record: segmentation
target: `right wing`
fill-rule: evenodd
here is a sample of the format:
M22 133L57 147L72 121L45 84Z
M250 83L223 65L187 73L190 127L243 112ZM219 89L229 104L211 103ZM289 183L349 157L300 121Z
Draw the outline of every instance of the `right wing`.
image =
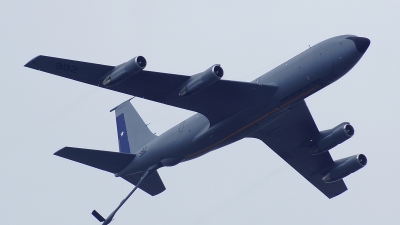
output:
M266 103L276 90L276 86L261 85L253 83L222 80L216 82L198 93L185 97L179 97L179 91L183 88L183 84L191 77L182 75L163 73L148 71L142 71L118 84L106 88L111 90L135 96L200 113L207 117L210 122L210 126L258 102L260 98L264 98ZM110 66L83 62L44 56L38 56L30 61L24 66L34 69L93 85L102 87L101 83L108 72L116 67Z
M303 99L290 108L288 112L273 122L250 136L261 140L313 185L329 198L332 198L348 190L343 180L339 180L331 183L326 183L322 181L322 177L330 170L333 165L333 161L329 151L318 155L311 155L309 152L312 144L311 140L319 134L319 131L312 117L304 100Z

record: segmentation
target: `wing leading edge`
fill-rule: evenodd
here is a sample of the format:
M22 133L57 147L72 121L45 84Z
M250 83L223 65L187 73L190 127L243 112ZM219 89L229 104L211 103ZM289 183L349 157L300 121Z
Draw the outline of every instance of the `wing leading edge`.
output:
M199 93L185 97L180 97L179 93L190 76L164 73L149 71L142 71L118 84L106 88L111 90L181 108L201 113L208 118L210 122L210 126L256 103L261 98L265 98L264 103L271 97L278 87L275 86L261 85L253 83L222 80L218 81L204 89ZM101 86L102 79L115 67L111 66L89 63L46 56L37 56L25 65L27 67L70 79L105 88Z
M319 131L314 121L304 100L302 100L295 105L281 117L266 127L251 135L251 137L256 138L261 140L305 178L329 198L332 198L346 191L347 188L343 180L341 180L331 183L326 183L322 181L322 178L333 165L333 161L329 152L318 155L311 155L309 152L312 144L311 140L319 134Z

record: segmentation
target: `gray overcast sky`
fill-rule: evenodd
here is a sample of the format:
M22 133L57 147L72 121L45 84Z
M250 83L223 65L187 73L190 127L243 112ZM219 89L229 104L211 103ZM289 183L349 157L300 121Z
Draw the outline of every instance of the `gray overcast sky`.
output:
M360 153L365 153L369 161L367 167L344 179L350 190L330 201L259 140L246 139L208 154L198 159L170 168L161 169L160 174L167 188L165 192L154 198L138 190L117 214L113 224L275 224L376 224L380 223L395 224L400 218L398 211L400 200L398 174L400 169L398 101L400 33L398 29L400 5L399 1L237 1L117 1L40 1L2 0L0 10L0 104L2 108L0 120L0 155L1 159L0 212L2 224L100 224L89 213L94 209L107 216L131 189L131 185L111 174L54 156L54 152L65 146L71 146L114 151L118 150L114 115L109 110L130 97L25 68L23 64L40 54L110 65L120 64L138 55L146 56L149 70L191 75L201 71L216 63L220 63L225 71L224 79L250 81L318 42L337 35L352 34L370 38L371 46L358 64L342 79L306 100L320 130L329 129L343 121L350 121L357 131L354 137L330 152L337 159ZM136 98L132 102L146 122L156 121L150 125L151 130L160 134L193 113Z

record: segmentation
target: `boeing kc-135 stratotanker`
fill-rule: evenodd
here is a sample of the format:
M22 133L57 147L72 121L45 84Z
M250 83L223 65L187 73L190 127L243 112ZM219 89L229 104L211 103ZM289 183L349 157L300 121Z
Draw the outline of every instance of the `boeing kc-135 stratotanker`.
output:
M113 109L116 117L119 145L119 152L114 152L68 147L58 150L55 155L110 172L136 186L113 212L105 219L94 209L92 213L104 225L110 223L118 210L138 187L153 196L165 191L165 187L157 171L161 167L174 166L182 162L188 161L244 138L256 138L262 141L313 185L330 199L347 190L343 178L365 166L367 162L366 155L360 154L334 161L328 151L354 135L354 129L348 122L344 122L329 130L319 131L309 111L304 99L332 83L347 73L362 57L370 45L369 39L352 35L343 35L328 39L317 44L251 82L244 82L221 80L224 73L222 67L217 64L200 73L191 76L163 73L144 70L147 63L143 56L138 56L118 66L112 66L89 63L45 56L37 56L24 66L103 88L193 111L199 112L159 136L152 133L128 100Z

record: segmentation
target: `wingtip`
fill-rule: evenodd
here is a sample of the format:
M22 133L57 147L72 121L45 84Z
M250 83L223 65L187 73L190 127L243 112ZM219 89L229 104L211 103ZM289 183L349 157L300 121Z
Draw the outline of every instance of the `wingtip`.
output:
M330 199L334 198L342 194L348 190L346 186L346 188L340 192L333 193L329 195L325 195Z
M54 155L62 157L62 153L66 150L65 149L69 148L67 146L59 150L52 154Z
M38 66L36 62L38 58L42 56L43 55L39 55L35 57L25 64L24 67L35 69L38 69Z

